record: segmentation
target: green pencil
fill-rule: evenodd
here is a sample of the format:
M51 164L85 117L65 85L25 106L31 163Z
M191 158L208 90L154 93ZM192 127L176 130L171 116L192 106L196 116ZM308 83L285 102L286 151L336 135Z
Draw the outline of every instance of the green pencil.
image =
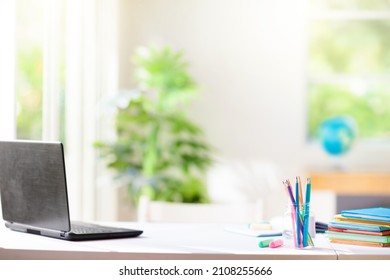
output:
M310 217L309 208L311 192L311 179L309 178L307 178L306 188L306 192L304 209L304 213L303 238L303 245L304 247L308 246L308 241L307 239L309 234L308 230L309 222L309 215Z

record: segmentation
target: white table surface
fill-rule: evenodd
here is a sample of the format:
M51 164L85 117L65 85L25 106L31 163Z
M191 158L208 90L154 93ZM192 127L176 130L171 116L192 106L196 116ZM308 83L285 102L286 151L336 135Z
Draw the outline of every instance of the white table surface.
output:
M314 239L315 247L306 249L294 249L288 244L278 248L259 248L258 243L262 239L227 231L226 226L243 226L241 225L211 224L191 224L127 223L118 222L104 224L143 230L143 234L135 238L129 238L73 242L12 231L1 225L0 230L0 259L137 259L141 260L146 259L271 259L318 259L337 260L337 253L327 239L320 234Z
M338 256L338 260L390 260L390 247L376 247L364 246L350 245L331 243L331 245L335 250Z

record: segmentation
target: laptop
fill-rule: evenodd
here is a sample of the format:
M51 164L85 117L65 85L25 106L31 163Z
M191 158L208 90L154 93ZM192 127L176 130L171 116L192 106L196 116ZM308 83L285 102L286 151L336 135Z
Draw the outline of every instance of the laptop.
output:
M140 235L143 231L134 229L110 227L95 224L79 222L71 222L70 219L63 144L58 142L27 141L18 140L14 141L0 141L0 192L3 218L5 222L5 226L13 230L73 241L82 240L105 239L135 237Z

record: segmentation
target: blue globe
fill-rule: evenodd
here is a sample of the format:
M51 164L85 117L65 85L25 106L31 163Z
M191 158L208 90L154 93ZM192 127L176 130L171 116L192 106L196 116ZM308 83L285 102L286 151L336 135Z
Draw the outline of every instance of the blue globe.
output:
M323 147L328 154L333 155L341 155L347 152L351 149L353 143L356 137L356 126L355 122L351 117L343 116L338 116L326 120L322 123L319 129L319 136Z

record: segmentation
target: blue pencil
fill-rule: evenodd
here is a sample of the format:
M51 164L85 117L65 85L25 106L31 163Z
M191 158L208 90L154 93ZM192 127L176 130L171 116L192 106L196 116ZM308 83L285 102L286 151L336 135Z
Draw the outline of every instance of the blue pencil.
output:
M296 205L295 203L296 211L296 230L297 246L300 247L301 240L300 239L300 217L299 200L299 188L298 177L296 177L296 191L295 189L296 195L296 200L295 198Z
M286 180L286 185L290 199L292 204L295 206L295 201L292 191L291 185L289 180Z

